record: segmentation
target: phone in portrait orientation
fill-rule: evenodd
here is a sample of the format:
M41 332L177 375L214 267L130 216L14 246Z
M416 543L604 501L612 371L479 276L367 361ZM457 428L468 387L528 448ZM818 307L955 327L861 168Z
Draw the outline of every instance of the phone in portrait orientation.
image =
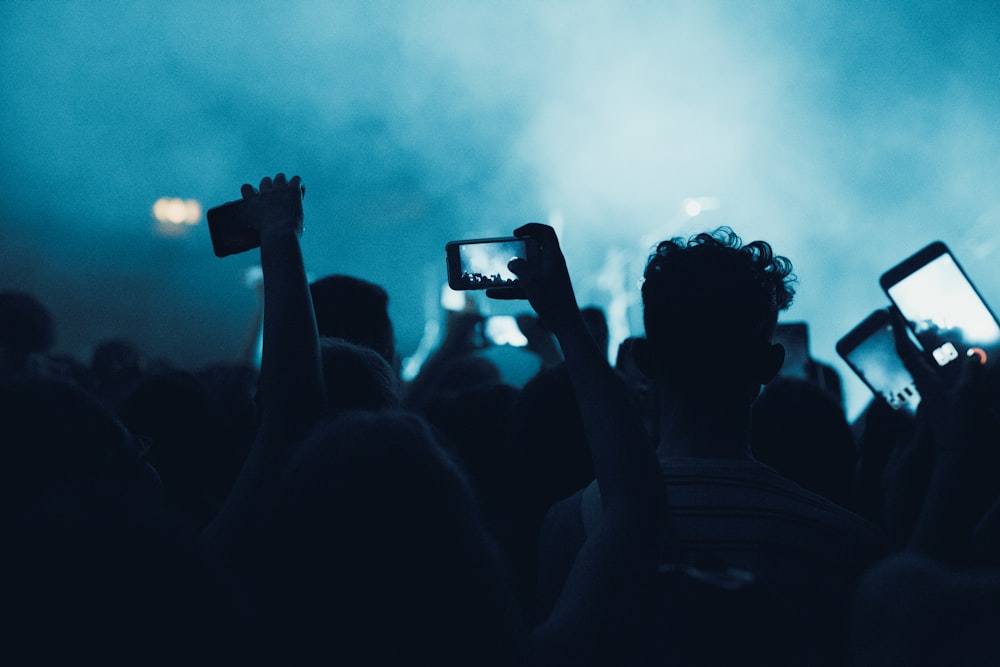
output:
M1000 324L968 276L944 243L935 241L885 272L880 278L880 285L907 322L913 334L933 365L943 369L963 355L977 356L986 367L995 367L1000 361Z
M519 285L517 277L508 267L508 263L514 258L528 258L529 244L528 239L511 237L451 241L446 244L446 255L448 283L453 290L482 290L496 288L513 288Z
M836 342L836 352L872 392L896 410L901 410L914 415L921 399L912 376L896 352L894 335L888 309L879 309L874 311Z
M811 366L811 359L809 347L809 333L807 323L799 321L778 323L773 338L773 343L779 343L785 348L785 358L779 373L783 376L812 379Z
M244 218L244 200L236 200L209 209L206 213L207 222L215 256L222 257L247 251L259 247L260 243L260 236L259 231L251 226Z

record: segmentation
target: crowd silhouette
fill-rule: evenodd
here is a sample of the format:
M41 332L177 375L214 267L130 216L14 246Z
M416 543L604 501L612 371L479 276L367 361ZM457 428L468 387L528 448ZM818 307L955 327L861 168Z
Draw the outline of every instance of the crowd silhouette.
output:
M486 291L491 298L525 300L518 321L540 370L522 386L511 385L483 350L482 315L470 310L448 313L443 338L413 380L402 381L387 290L363 279L337 273L309 283L300 244L303 219L301 179L280 174L240 189L247 219L260 234L264 333L259 367L234 360L190 370L146 358L139 344L117 339L98 341L89 361L53 353L60 323L34 295L0 290L0 440L6 563L2 590L7 664L56 662L389 665L1000 665L1000 436L993 397L999 380L972 358L958 358L956 371L945 375L926 362L895 313L896 348L923 399L914 417L874 397L859 419L849 423L832 367L822 381L780 375L785 350L773 340L779 316L795 298L793 264L762 240L746 243L728 227L660 242L650 253L641 289L644 330L623 342L610 365L607 321L599 307L579 307L555 230L533 222L512 232L537 244L532 258L510 261L519 287Z

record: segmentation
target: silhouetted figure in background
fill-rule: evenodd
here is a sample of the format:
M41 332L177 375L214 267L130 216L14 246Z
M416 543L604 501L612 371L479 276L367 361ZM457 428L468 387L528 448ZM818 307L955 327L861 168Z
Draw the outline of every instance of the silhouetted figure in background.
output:
M320 345L323 373L327 390L327 415L333 415L342 410L355 409L374 410L399 407L401 402L400 382L396 373L386 360L371 348L339 338L320 338Z
M277 491L277 502L267 514L252 550L262 635L275 643L265 647L269 654L294 663L302 660L352 664L514 665L524 631L498 554L479 515L477 503L465 477L420 418L407 413L348 411L318 427L302 446Z
M95 346L90 359L90 369L94 380L96 393L110 406L115 410L122 399L131 391L140 380L145 372L143 355L139 347L133 341L122 338L113 337L101 341Z
M369 347L377 352L398 372L398 364L394 328L388 311L389 297L385 289L374 283L357 277L340 274L333 274L312 282L309 287L315 312L317 329L321 337L341 338L350 342Z
M238 442L232 441L226 427L226 412L218 396L194 374L185 370L145 377L122 401L117 413L130 431L149 439L151 444L149 459L163 480L165 505L194 532L200 531L218 511L234 480L246 451Z
M51 313L36 297L28 293L17 291L0 291L0 375L29 372L32 356L43 354L50 350L55 341L55 322Z
M5 663L27 660L41 664L71 662L124 664L147 660L151 655L168 663L188 658L194 650L207 659L218 658L220 646L226 645L226 656L240 656L239 645L231 645L229 631L234 608L197 553L189 534L171 520L163 505L159 477L146 461L147 447L125 429L108 408L79 386L62 381L24 377L0 379L0 442L3 446L3 464L0 468L0 503L4 533L3 606Z
M782 475L807 489L859 514L855 480L857 454L853 434L841 407L829 393L812 381L790 377L778 377L767 385L753 404L751 442L752 453L757 460L772 467Z
M658 441L659 402L655 382L644 374L636 363L632 347L634 342L640 338L632 336L626 339L620 343L615 356L615 370L623 377L630 392L637 405L646 431L653 445Z
M858 462L856 472L856 494L859 513L882 526L887 528L887 475L893 475L896 455L914 437L915 419L906 410L894 410L882 397L875 397L851 425L858 451ZM891 546L893 542L891 534L887 533Z

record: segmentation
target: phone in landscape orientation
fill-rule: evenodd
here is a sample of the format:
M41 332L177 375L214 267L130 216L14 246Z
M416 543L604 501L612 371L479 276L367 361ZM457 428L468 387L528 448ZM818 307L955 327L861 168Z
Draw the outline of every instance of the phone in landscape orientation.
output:
M243 216L244 206L243 200L236 200L209 209L206 213L206 217L215 255L222 257L247 251L259 247L260 243L260 232L247 223Z
M896 352L891 320L888 310L883 308L874 311L836 342L836 352L873 393L889 404L893 409L915 414L920 398L913 378Z
M527 258L529 250L529 239L511 237L451 241L446 244L446 259L449 286L455 290L481 290L493 288L510 288L519 286L517 276L509 270L508 264L514 257Z
M773 343L779 343L785 348L785 358L779 373L785 376L811 379L810 367L811 361L809 346L809 334L807 322L787 322L785 323L778 323L773 338Z
M211 208L206 212L206 216L214 252L218 258L247 251L260 246L260 232L245 217L247 201L240 199ZM305 186L300 186L299 198L292 194L283 201L294 209L299 209L305 193ZM301 209L293 212L301 219Z
M985 366L994 368L1000 361L1000 323L944 242L935 241L885 272L880 278L880 285L907 322L912 332L929 359L936 367L944 368L962 355L976 355Z

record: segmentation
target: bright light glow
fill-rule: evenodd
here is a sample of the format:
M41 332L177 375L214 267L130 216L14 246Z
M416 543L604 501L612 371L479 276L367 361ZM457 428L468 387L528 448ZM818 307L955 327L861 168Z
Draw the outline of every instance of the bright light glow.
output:
M195 225L201 220L202 214L202 205L196 200L190 199L185 201L186 217L185 222L190 225Z
M247 268L243 273L243 283L245 287L252 289L257 289L263 285L263 273L261 265L255 265Z
M403 359L401 371L401 376L404 381L412 381L418 374L423 364L433 351L439 339L441 327L437 321L433 320L426 320L424 328L423 335L413 355Z
M720 206L719 200L715 197L707 196L697 197L687 198L682 201L681 208L684 214L691 218L695 217L706 211L711 211L718 210Z
M156 201L153 207L153 215L158 222L176 225L195 225L199 223L202 217L202 206L197 200L166 197L162 197Z
M440 302L442 308L449 311L468 311L470 307L469 301L465 293L451 289L447 284L442 286Z
M684 200L682 206L685 213L686 214L691 217L695 217L702 212L702 207L698 200L689 198Z
M558 237L562 235L562 234L565 223L565 218L561 210L551 210L548 215L548 225L552 227Z
M505 315L500 315L487 318L484 332L487 338L496 345L510 345L516 347L522 347L528 345L528 340L522 332L517 324L516 320L513 316Z

